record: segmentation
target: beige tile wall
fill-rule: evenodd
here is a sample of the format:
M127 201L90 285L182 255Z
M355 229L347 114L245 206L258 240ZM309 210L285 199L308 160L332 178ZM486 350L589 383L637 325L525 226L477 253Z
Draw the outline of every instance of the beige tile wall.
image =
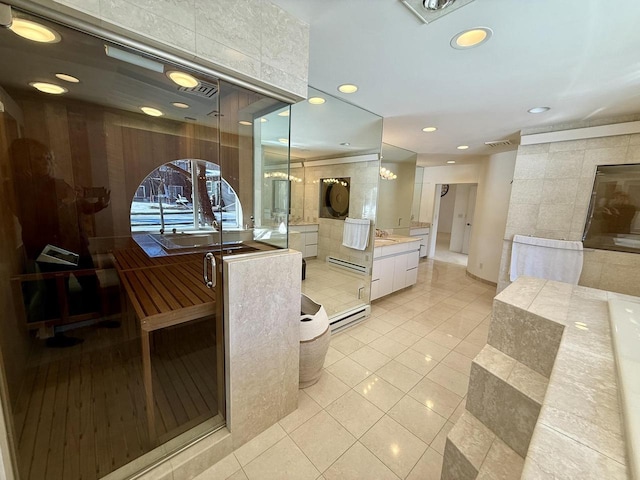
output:
M319 179L324 178L332 178L347 177L351 178L349 213L349 217L371 219L371 233L373 233L376 214L378 190L379 161L364 162L341 164L313 167L305 167L304 220L315 223L319 223L318 248L318 258L323 260L329 255L364 265L371 265L373 248L371 236L368 248L363 252L342 246L343 220L319 218Z
M266 0L35 0L39 3L60 10L60 5L67 7L64 12L93 22L110 29L110 25L122 28L136 36L140 35L182 52L185 57L203 61L228 73L233 74L273 86L306 99L308 75L309 25Z
M508 273L511 253L511 240L515 234L528 235L557 239L581 240L586 218L597 165L640 163L640 134L633 134L532 145L521 145L518 149L501 263L498 290L504 289L509 283ZM640 296L640 259L638 255L629 253L586 250L583 270L579 285Z

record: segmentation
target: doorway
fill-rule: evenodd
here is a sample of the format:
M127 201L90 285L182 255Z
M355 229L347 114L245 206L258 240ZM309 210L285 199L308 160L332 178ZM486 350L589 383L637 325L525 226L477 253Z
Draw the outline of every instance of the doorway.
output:
M433 217L429 250L429 257L444 262L467 266L469 246L473 231L473 225L477 192L477 184L462 184L437 184L436 189Z

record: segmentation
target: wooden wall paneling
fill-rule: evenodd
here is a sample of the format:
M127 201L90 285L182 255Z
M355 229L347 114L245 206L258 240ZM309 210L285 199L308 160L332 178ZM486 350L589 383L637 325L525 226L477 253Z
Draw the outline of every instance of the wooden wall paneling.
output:
M76 187L74 176L71 149L71 143L66 105L61 104L57 103L50 103L40 104L40 115L44 114L44 117L49 134L49 146L55 156L54 165L54 177L61 178L72 187ZM25 117L25 122L31 122L30 117Z
M101 109L86 108L86 125L89 150L90 155L88 159L91 164L91 172L92 176L90 186L97 187L103 187L111 191L111 180L109 177L109 164L106 144L107 140L106 135L105 112ZM99 213L94 217L95 227L95 236L100 237L109 237L114 236L114 222L111 213L112 206L111 205L106 209Z
M124 236L130 234L130 220L129 216L131 199L127 194L126 184L127 172L125 165L124 144L123 146L122 129L120 126L120 115L109 112L105 112L104 116L105 142L106 149L109 183L111 187L111 201L110 210L115 236Z

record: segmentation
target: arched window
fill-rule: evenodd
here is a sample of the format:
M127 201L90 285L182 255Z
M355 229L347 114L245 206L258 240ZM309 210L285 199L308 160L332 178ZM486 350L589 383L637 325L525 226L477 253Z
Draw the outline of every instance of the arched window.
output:
M243 218L241 204L235 191L224 178L220 176L220 167L212 162L194 159L181 159L164 164L148 174L140 184L132 201L130 211L131 232L154 231L161 229L193 230L236 229L241 227Z

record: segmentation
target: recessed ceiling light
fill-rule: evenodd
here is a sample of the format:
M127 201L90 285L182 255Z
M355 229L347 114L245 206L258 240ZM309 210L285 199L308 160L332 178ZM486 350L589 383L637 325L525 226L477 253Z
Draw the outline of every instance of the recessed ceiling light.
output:
M315 105L320 105L325 103L326 101L324 98L320 97L312 97L308 99L308 101L309 103Z
M162 116L163 112L157 109L151 107L143 106L145 107L140 107L141 111L150 116L157 117Z
M424 132L428 132L427 133L436 131L438 129L435 127L425 127L421 130Z
M166 74L173 82L180 86L187 88L194 88L198 86L200 82L196 78L189 74L184 72L178 71L170 71Z
M58 79L72 83L79 83L80 81L79 79L73 76L67 74L61 73L56 73L55 75Z
M491 29L486 27L478 27L476 28L467 30L459 33L453 37L450 43L451 46L456 49L466 49L478 46L490 39L493 33Z
M63 94L69 91L65 88L54 84L43 82L32 82L28 84L41 92L49 94Z
M185 109L190 108L190 106L188 104L180 102L172 102L171 104L176 107L178 108Z
M447 161L447 164L454 164L457 162L453 160L449 160L451 161Z
M550 110L550 107L535 107L530 109L529 108L528 113L536 114L546 112Z
M289 142L287 138L279 138L278 140L279 142L284 144L288 144Z
M342 93L349 94L354 93L358 90L358 86L357 86L353 84L343 84L338 87L338 90Z
M350 146L350 143L348 142L343 142L341 143L340 144L340 145L345 146Z
M265 118L260 118L260 122L262 123L266 123L268 120Z
M247 126L251 126L252 124L252 122L248 121L244 121L245 120L237 122L241 125Z
M289 110L290 109L288 109L283 111L279 113L278 112L278 116L284 117L288 117L290 115Z
M465 150L469 148L469 146L465 145L461 145L456 148L459 150Z
M14 18L10 27L9 28L16 34L32 41L43 43L58 43L61 39L60 34L54 30L32 21L20 18Z

